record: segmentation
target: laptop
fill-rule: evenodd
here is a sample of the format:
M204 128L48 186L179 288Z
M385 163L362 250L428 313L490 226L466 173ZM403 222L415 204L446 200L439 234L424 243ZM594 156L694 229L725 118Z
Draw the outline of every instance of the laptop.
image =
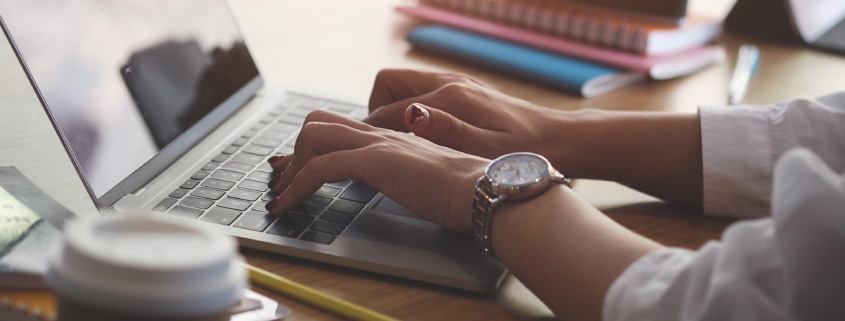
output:
M472 242L471 236L449 231L423 219L366 185L349 181L328 183L290 212L280 216L268 214L263 207L273 197L266 185L275 176L266 160L271 156L292 153L298 131L309 111L326 110L360 120L368 114L365 106L323 94L266 86L224 0L20 0L0 2L0 24L97 208L106 215L117 214L157 216L189 221L238 238L241 246L476 292L487 292L496 289L507 272L502 264L490 258Z

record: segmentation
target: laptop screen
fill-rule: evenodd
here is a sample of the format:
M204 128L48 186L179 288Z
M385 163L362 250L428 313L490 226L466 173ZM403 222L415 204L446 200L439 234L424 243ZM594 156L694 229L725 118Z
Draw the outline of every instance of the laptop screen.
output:
M0 2L0 16L41 95L43 101L66 142L92 193L99 198L129 176L259 74L224 0L16 0Z

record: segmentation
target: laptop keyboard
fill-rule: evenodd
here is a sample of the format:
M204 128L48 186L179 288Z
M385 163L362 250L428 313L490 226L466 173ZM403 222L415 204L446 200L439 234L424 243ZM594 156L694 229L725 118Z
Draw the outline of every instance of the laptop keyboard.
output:
M308 113L315 110L322 109L349 116L361 107L320 100L308 97L291 95L288 100L276 108L224 148L151 210L193 219L322 244L331 244L353 222L356 217L376 195L377 191L366 185L349 181L326 184L307 199L287 213L279 216L270 214L264 208L267 202L278 196L268 190L268 184L276 175L267 161L270 156L293 153L297 135Z

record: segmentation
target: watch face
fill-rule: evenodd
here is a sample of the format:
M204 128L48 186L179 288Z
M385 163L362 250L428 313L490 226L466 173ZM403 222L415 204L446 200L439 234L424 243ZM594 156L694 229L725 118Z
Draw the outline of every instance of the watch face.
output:
M537 155L526 153L518 153L504 156L494 161L489 167L486 174L493 183L506 188L527 186L539 182L549 175L549 166L547 161L543 158Z

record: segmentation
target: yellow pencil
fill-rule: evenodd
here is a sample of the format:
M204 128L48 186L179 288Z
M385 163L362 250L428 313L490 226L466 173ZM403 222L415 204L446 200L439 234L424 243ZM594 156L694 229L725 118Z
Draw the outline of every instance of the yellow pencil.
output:
M356 320L367 321L398 321L398 320L355 304L321 292L259 268L243 263L248 270L250 280L255 283L271 289L285 295L316 307L324 309L343 317Z

